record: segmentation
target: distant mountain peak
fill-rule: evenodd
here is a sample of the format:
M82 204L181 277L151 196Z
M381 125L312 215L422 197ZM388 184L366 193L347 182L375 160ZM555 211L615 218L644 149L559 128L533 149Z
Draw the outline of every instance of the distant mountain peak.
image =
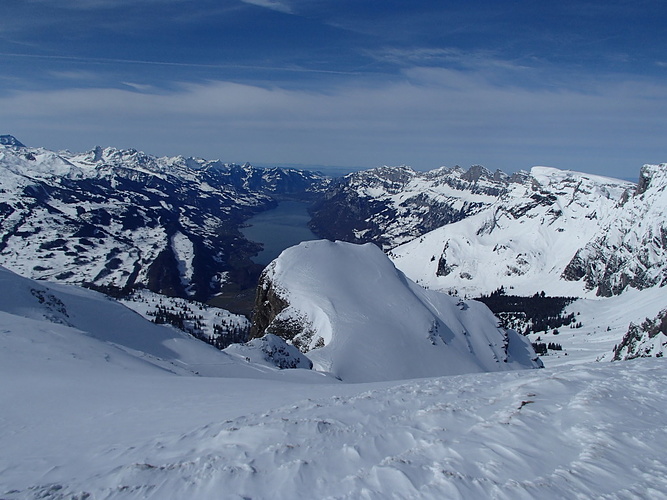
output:
M0 135L0 143L1 145L8 146L16 148L25 148L26 146L13 136L11 135Z
M482 165L472 165L463 175L462 173L461 178L470 182L477 182L480 178L493 179L495 175Z

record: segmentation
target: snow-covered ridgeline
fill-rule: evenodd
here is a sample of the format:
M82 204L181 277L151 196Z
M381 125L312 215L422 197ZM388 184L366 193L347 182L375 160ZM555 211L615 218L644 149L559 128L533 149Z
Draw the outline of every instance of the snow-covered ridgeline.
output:
M509 184L521 181L527 174L519 173L511 177L499 171L492 173L480 166L474 166L466 171L459 167L449 168L443 167L427 172L418 172L406 166L396 167L384 167L352 173L330 186L313 210L313 224L319 234L328 238L360 243L372 241L387 249L397 246L440 226L466 218L492 203L500 195L506 191Z

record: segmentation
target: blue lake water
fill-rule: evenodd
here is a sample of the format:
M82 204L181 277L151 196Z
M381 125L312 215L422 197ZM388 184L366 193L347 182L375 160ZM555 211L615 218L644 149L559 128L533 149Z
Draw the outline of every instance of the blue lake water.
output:
M283 201L275 208L259 214L247 220L248 227L242 228L242 232L247 239L264 244L264 249L252 260L256 263L266 265L274 259L285 249L304 241L319 239L307 226L310 219L306 203L291 201Z

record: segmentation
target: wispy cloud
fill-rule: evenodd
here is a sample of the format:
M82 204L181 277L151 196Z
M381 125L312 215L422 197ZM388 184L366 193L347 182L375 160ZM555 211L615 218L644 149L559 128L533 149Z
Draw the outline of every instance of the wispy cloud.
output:
M529 66L524 62L504 58L489 50L465 50L454 47L430 47L402 48L391 47L367 52L367 54L377 60L408 67L422 66L435 67L448 67L453 66L478 70L484 68L495 68L509 70L526 70Z
M0 99L0 111L6 131L29 143L83 150L97 144L137 147L156 154L190 154L239 161L355 165L410 164L419 168L433 168L443 165L483 163L492 168L511 170L544 164L624 177L633 176L641 163L667 160L667 151L664 141L664 118L667 114L667 85L628 80L600 86L588 94L572 90L532 89L494 85L468 72L430 68L412 72L411 79L368 85L350 83L321 92L267 88L223 82L184 85L176 92L154 94L118 89L75 89L47 92L22 92Z
M153 85L149 85L132 82L122 82L123 85L135 90L135 91L147 93L154 92L156 91L156 89Z
M284 2L276 0L240 0L243 2L249 4L266 8L280 12L289 14L293 13L292 9L289 5Z

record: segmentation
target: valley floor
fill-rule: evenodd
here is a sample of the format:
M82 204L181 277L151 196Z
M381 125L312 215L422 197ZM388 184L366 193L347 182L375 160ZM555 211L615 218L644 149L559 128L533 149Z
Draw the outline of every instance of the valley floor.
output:
M24 366L2 360L0 375L0 498L106 498L257 498L499 498L667 498L667 393L667 365L662 358L610 363L592 363L516 372L458 376L374 384L312 384L224 378L186 377L169 374L118 372L111 377L94 369L68 372Z

